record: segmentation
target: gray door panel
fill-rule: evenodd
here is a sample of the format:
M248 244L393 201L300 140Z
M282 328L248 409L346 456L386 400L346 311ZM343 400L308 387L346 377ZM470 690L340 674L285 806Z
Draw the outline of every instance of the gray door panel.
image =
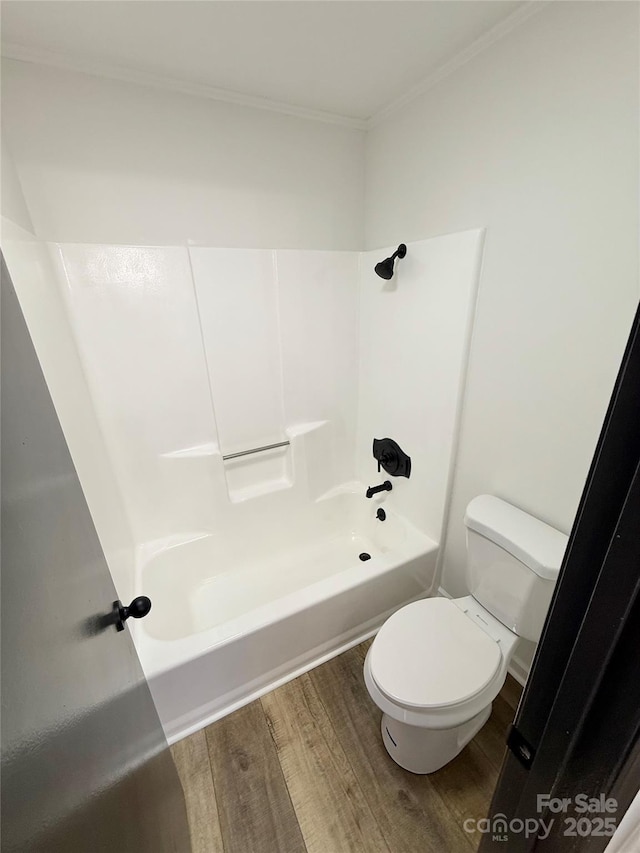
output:
M128 630L118 633L108 617L116 592L7 270L3 262L1 315L2 433L2 850L77 853L104 851L135 851L139 853L188 853L190 849L182 789Z

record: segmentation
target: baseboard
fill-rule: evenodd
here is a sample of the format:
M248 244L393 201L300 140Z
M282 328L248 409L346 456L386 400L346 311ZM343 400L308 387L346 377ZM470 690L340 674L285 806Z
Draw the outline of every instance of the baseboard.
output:
M529 668L527 667L514 657L509 664L508 671L519 684L524 687L528 678L529 672Z

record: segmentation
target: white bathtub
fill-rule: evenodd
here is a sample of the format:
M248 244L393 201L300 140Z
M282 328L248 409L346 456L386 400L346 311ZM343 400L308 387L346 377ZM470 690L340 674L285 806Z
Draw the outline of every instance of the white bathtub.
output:
M373 634L389 614L406 602L431 594L435 586L437 545L386 506L387 520L376 520L377 501L364 499L364 486L353 494L341 494L296 508L294 523L282 512L275 521L272 512L261 514L248 506L251 524L241 510L229 518L221 533L198 535L142 557L138 587L152 599L153 607L147 618L132 625L137 647L168 741L178 740ZM365 562L358 558L364 551L372 556Z

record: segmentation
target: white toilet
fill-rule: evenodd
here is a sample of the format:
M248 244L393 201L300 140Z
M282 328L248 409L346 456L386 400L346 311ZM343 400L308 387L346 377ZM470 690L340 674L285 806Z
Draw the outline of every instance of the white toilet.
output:
M432 773L453 759L483 726L491 713L491 703L504 684L510 659L520 637L535 641L539 639L568 539L564 534L496 497L483 494L469 502L465 517L467 548L467 582L472 595L454 600L438 597L418 601L401 608L384 623L368 651L364 667L365 684L374 702L383 712L381 728L384 745L392 758L404 769L420 774Z

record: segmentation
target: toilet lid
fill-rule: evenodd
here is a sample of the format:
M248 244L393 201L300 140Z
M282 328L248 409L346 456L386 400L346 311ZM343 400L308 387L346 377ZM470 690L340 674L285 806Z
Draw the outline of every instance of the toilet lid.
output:
M438 707L460 703L480 692L492 680L499 668L502 656L497 642L492 639L454 604L446 598L432 598L409 604L393 614L381 628L372 645L370 653L371 673L379 688L393 701L412 707Z

